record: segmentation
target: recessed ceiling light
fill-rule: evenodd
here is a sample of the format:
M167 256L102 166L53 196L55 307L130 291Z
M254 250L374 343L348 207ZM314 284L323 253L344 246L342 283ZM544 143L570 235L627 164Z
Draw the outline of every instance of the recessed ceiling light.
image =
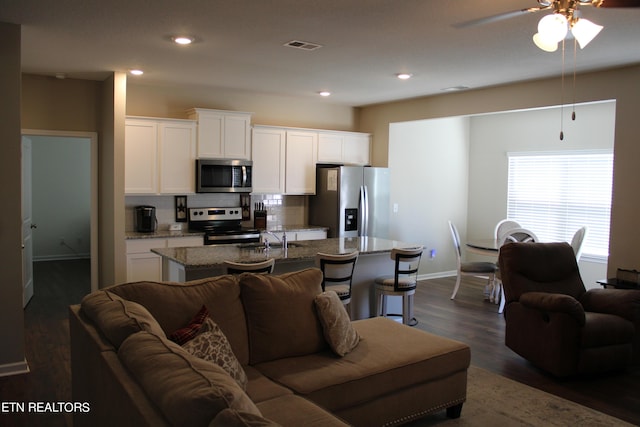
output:
M468 86L460 85L458 86L449 87L441 89L443 91L449 91L447 92L456 91L460 91L465 90L470 88Z
M194 38L185 36L176 36L171 39L176 43L182 45L188 45L194 42Z
M331 92L327 91L321 91L317 93L321 96L326 97L327 97L331 95Z
M142 70L138 69L132 69L131 71L130 69L130 74L138 76L141 75L145 74L144 73Z
M397 78L403 80L407 80L411 78L412 76L412 74L408 73L400 73L396 74L396 76Z

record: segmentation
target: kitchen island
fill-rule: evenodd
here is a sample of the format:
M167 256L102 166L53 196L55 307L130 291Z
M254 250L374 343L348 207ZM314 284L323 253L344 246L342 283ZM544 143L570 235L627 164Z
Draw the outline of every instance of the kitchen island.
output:
M151 250L163 258L163 280L180 282L224 274L224 260L245 263L261 262L269 258L275 258L274 275L315 266L315 255L319 252L338 254L360 251L360 255L355 268L353 281L351 309L353 320L375 316L375 303L373 281L377 276L393 274L394 264L389 255L393 248L406 248L420 246L415 244L392 240L370 237L357 237L353 238L336 238L290 242L287 250L272 244L267 251L263 245L255 243L228 245L215 245L196 247L161 248ZM391 312L402 305L389 300Z

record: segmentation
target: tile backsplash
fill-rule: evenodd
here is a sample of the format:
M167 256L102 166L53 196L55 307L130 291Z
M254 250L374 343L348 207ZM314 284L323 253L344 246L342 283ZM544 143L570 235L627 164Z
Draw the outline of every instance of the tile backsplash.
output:
M253 227L253 214L255 203L263 203L267 212L267 227L272 227L286 225L302 225L307 223L307 213L308 201L307 196L261 195L252 195L250 203L251 217L249 221L243 221L243 226ZM159 230L167 230L171 224L176 223L175 216L175 199L173 195L167 196L125 196L125 231L134 231L134 207L142 205L155 206ZM240 195L236 194L217 193L213 194L195 194L187 196L187 207L233 207L240 206ZM183 229L187 230L187 223L180 223Z

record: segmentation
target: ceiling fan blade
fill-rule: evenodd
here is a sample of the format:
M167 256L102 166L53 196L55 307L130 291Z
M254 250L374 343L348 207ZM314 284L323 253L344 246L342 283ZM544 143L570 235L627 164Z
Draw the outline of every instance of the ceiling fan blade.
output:
M456 28L465 28L488 24L512 18L526 14L537 12L543 10L549 9L550 7L537 7L527 8L519 10L503 13L481 18L476 19L454 24L452 26Z
M597 7L610 8L635 8L640 7L640 0L592 0L592 4Z

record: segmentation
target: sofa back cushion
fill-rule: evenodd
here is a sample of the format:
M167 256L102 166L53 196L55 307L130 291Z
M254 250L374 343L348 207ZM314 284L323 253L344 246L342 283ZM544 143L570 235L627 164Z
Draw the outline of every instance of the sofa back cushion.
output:
M313 268L277 276L271 275L243 274L239 276L241 288L241 297L244 305L248 331L250 352L249 363L251 364L283 358L311 354L327 348L322 329L314 304L314 297L321 293L322 272L318 269Z
M107 291L96 291L84 297L81 303L81 310L95 323L97 327L116 348L131 334L141 331L147 331L161 336L165 336L163 330L156 320L145 307L137 303L127 300Z
M230 274L183 283L163 282L141 282L127 283L107 288L112 292L126 299L137 302L145 306L156 319L167 335L188 324L194 315L205 305L211 318L220 328L228 340L239 362L245 366L248 362L249 354L246 321L240 297L240 288L237 278Z
M206 427L215 418L218 413L228 408L261 416L260 411L246 394L228 374L219 366L191 355L178 345L165 338L145 332L140 332L132 335L123 342L118 352L119 359L145 391L151 400L173 426Z

